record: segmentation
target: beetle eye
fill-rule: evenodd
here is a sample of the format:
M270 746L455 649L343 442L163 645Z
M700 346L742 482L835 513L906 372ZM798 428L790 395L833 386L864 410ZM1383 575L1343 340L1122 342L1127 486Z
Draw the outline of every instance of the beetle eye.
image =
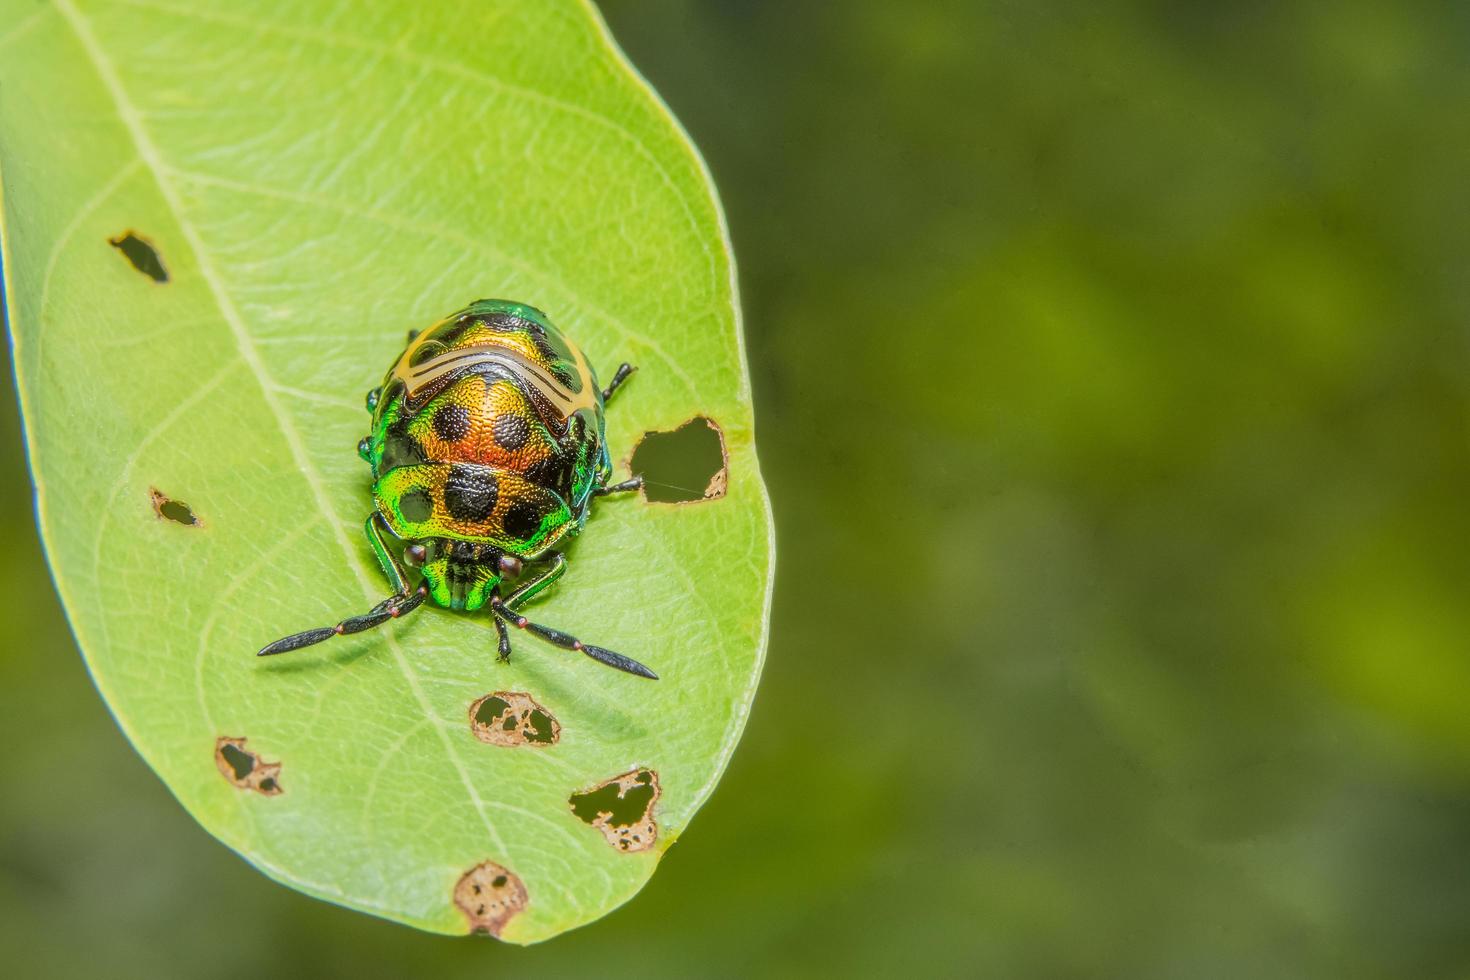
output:
M365 403L368 412L374 412L378 404L382 394L382 386L370 390L367 394Z
M501 572L504 577L511 578L518 576L522 570L522 563L520 559L510 555L502 554L499 560L499 567Z
M404 551L404 558L406 563L411 567L417 568L422 566L425 562L427 558L427 547L422 543L414 543L407 546Z

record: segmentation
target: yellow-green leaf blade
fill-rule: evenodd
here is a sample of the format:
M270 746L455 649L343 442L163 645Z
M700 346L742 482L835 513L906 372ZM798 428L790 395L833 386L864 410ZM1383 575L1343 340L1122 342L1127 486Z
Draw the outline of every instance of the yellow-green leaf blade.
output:
M770 574L769 519L756 459L727 242L707 176L682 134L612 47L591 9L578 3L366 4L336 12L301 6L0 1L0 160L7 296L43 532L58 585L97 684L132 741L202 824L273 876L316 895L441 932L467 929L451 893L463 872L493 860L522 878L530 899L504 938L532 942L599 916L634 893L713 787L738 736L760 668ZM648 662L664 679L648 683L522 636L511 665L496 664L490 622L438 610L270 662L251 654L277 636L367 610L387 589L358 528L371 505L366 470L352 450L367 425L360 399L397 353L404 333L483 295L522 299L549 311L607 376L620 359L642 369L608 409L613 452L626 458L640 434L704 414L721 425L730 461L726 496L690 506L652 506L631 498L600 501L560 586L535 605L535 618ZM657 848L623 854L570 812L568 796L638 766L658 771ZM560 720L561 741L542 750L487 745L471 732L469 704L495 690L528 691ZM250 751L282 765L278 796L240 790L214 760L218 737L247 737ZM130 232L156 247L168 280L143 275L109 241ZM190 528L156 515L152 490L185 501L201 523Z

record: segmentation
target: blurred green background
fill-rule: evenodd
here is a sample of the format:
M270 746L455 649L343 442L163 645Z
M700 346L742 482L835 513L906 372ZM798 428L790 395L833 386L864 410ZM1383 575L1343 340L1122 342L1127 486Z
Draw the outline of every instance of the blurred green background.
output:
M0 946L10 976L217 977L977 975L1003 977L1470 977L1470 454L1466 328L1470 313L1470 6L1449 2L1173 3L616 1L603 4L616 35L708 157L729 212L741 273L762 455L778 518L779 570L767 674L743 744L717 793L638 899L603 921L531 950L429 936L305 898L266 880L195 826L120 737L85 675L38 553L15 412L1 417L0 514L9 547L0 563Z

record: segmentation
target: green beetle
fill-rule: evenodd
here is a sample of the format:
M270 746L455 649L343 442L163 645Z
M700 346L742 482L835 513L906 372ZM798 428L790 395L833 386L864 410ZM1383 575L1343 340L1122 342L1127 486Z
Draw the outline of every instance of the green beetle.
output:
M634 369L622 363L604 391L582 352L536 308L511 301L481 299L411 338L382 384L367 395L373 430L357 447L373 472L375 506L364 531L395 593L365 614L280 639L259 651L260 656L279 654L380 625L417 609L426 599L449 609L473 611L489 604L498 631L500 660L510 656L509 624L628 673L655 679L655 673L635 660L527 620L516 610L564 574L568 562L556 546L584 527L593 497L640 488L639 477L608 485L613 470L605 439L604 405ZM501 586L524 575L528 577L502 598ZM421 583L412 585L410 568L421 572Z

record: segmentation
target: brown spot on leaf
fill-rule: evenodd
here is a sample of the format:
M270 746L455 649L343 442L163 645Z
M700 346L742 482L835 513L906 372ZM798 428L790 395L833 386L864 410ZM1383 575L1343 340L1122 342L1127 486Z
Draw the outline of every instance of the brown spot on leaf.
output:
M520 878L496 862L486 861L471 868L460 877L453 891L454 902L470 922L470 932L485 933L499 937L506 924L528 905L528 894Z
M526 745L536 747L554 744L559 740L561 726L555 717L528 694L520 692L500 691L482 697L471 704L469 714L471 730L478 739L489 744L510 747Z
M621 851L630 853L649 849L656 843L657 825L653 817L653 808L661 793L656 771L639 768L614 777L584 791L572 794L569 800L572 811L579 819L600 830L609 843Z
M151 504L156 515L161 520L167 520L184 526L198 528L203 526L203 522L186 503L172 498L155 488L150 488L149 492Z
M729 459L721 428L713 420L703 416L696 416L672 431L647 431L636 446L628 462L629 471L644 478L643 494L646 501L653 503L691 503L712 500L724 496L727 489Z
M243 737L220 736L216 741L215 757L216 765L227 780L240 789L250 790L268 796L278 795L283 791L279 779L281 762L264 762L257 755L246 748L247 739Z
M158 249L147 239L130 230L118 236L108 239L108 243L119 251L132 264L135 269L159 284L166 283L169 279L169 275L163 263Z

